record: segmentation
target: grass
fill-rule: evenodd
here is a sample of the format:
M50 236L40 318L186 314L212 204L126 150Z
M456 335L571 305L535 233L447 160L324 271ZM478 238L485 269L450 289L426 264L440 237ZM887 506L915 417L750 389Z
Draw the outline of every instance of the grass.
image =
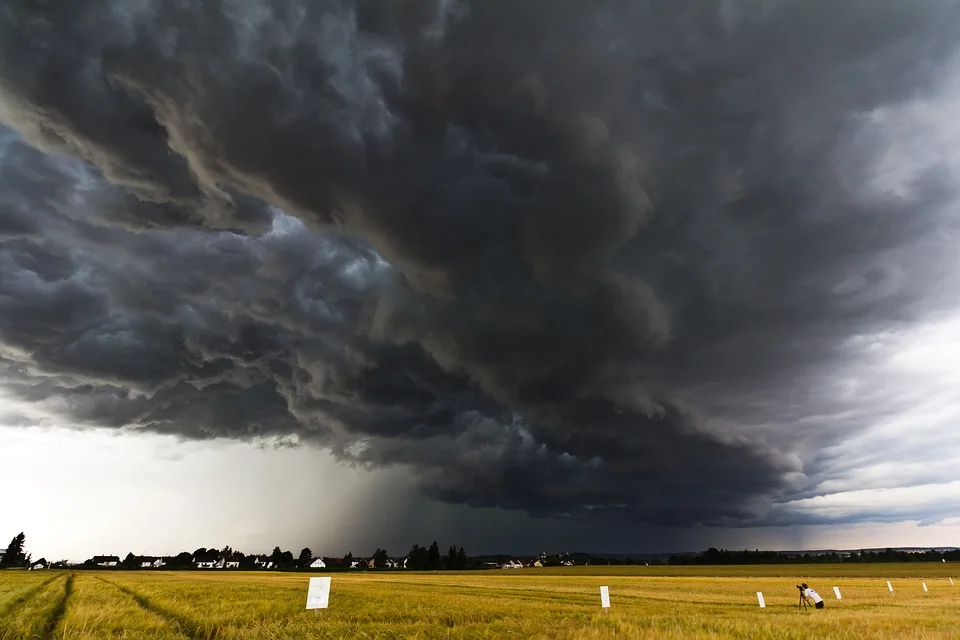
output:
M46 575L41 579L22 572L5 572L0 575L0 585L9 586L12 582L14 596L6 599L4 604L0 607L0 640L17 640L29 638L37 638L45 640L53 636L54 631L60 620L72 590L73 576L64 574Z
M126 594L99 577L85 573L79 573L74 584L74 593L70 600L57 637L81 640L108 638L125 638L179 640L189 638L162 617L144 608Z
M497 638L784 639L960 639L960 586L952 587L947 577L959 567L947 564L879 564L752 567L589 567L453 573L376 573L334 574L330 609L314 612L304 610L308 575L229 572L78 572L68 587L69 574L0 572L0 638L90 639L95 638L199 639L400 638L436 639ZM825 611L798 611L795 585L803 580L815 587L828 602ZM599 586L610 586L612 608L604 612L599 605ZM755 592L762 590L768 607L759 609ZM844 600L835 600L832 586L840 586ZM886 587L888 578L896 590L892 596Z

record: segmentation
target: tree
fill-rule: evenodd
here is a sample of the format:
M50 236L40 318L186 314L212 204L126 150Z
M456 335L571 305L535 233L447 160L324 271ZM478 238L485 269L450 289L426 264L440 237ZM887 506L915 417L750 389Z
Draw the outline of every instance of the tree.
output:
M447 570L454 570L458 568L457 563L457 552L456 547L451 545L448 550L448 552L444 562Z
M428 549L417 544L414 544L409 551L408 555L407 570L424 571L427 567Z
M0 568L11 567L24 567L28 565L30 559L30 555L25 553L24 549L25 541L25 534L22 532L12 539L3 555L0 559Z
M387 566L388 554L386 550L384 549L377 548L373 555L374 567L377 568L384 568Z
M130 551L120 564L120 566L128 569L137 568L139 565L137 557Z
M300 553L299 558L299 562L302 567L307 567L311 564L313 559L312 552L309 548L303 548Z
M272 552L270 556L270 561L274 562L274 567L278 567L281 563L283 558L283 553L279 546L276 546Z
M719 564L722 554L717 548L712 547L705 552L704 557L704 564Z
M291 551L283 551L281 555L281 564L288 567L292 565L294 561L294 557Z
M182 568L191 566L193 557L189 552L181 552L171 559L169 563L171 568L176 567Z
M352 552L348 552L343 558L343 564L346 568L350 568L352 564L353 560L353 556Z
M428 550L426 566L426 570L436 570L440 568L441 564L441 558L438 544L435 540Z
M463 547L461 546L459 549L457 556L457 568L462 570L468 568L468 559Z

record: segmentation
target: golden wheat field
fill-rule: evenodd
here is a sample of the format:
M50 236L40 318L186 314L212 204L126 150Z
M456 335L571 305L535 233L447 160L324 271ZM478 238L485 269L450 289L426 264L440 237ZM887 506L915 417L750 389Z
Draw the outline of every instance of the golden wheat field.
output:
M0 638L137 639L421 638L501 638L814 639L960 639L960 587L952 587L949 578L957 565L909 564L901 565L831 565L756 567L585 567L454 573L334 573L328 610L305 611L307 584L310 574L215 572L0 572ZM795 584L806 581L827 601L825 610L799 610ZM611 609L600 608L599 586L610 588ZM760 610L755 592L763 591L767 607ZM840 587L843 600L836 600L832 587ZM887 579L895 586L893 595L887 589Z

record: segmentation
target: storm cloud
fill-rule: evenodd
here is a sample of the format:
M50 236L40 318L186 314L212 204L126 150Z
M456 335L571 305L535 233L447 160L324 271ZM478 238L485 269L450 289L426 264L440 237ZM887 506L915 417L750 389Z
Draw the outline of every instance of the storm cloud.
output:
M672 525L743 525L805 517L775 508L782 501L813 494L819 453L855 437L897 408L839 386L852 366L868 366L857 339L911 327L959 308L955 166L926 147L923 159L901 157L891 119L914 103L936 102L956 66L960 6L952 0L733 1L369 0L8 1L0 15L0 200L0 378L5 391L72 422L201 438L274 436L329 449L348 464L405 467L426 495L447 502L572 518L597 517Z

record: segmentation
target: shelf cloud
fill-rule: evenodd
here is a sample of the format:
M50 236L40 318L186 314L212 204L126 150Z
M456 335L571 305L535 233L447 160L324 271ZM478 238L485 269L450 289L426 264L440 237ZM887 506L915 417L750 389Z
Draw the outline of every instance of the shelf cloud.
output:
M0 297L0 386L19 400L72 423L172 434L188 439L276 437L291 445L327 448L346 464L405 468L425 495L445 502L523 511L536 516L674 525L741 526L805 521L820 484L840 469L845 444L909 409L910 380L875 373L872 341L948 317L960 308L956 162L939 128L949 122L960 15L955 0L531 1L483 0L242 0L103 2L9 0L0 12Z

